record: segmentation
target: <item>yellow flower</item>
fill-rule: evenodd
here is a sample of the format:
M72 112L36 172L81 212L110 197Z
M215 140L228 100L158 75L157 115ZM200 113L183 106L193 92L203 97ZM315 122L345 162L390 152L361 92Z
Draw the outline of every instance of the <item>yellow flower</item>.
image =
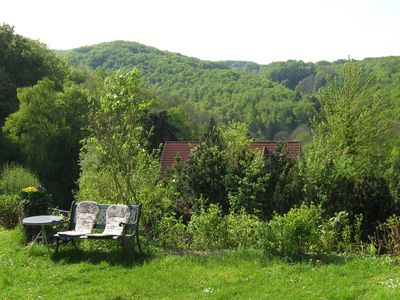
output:
M27 187L25 188L21 191L29 193L38 192L37 188L33 187Z

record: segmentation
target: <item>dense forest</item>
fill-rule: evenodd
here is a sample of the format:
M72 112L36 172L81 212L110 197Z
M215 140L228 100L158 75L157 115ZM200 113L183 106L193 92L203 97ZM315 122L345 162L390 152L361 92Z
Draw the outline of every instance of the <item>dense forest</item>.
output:
M53 206L68 208L73 199L144 204L143 227L147 238L156 238L167 247L174 247L221 248L240 244L239 239L226 240L227 230L234 235L250 227L255 230L243 243L256 243L264 225L271 230L268 242L275 252L282 226L280 217L311 226L314 239L322 227L329 242L325 241L324 249L342 249L357 238L364 240L391 215L400 211L400 57L367 58L361 61L345 60L313 63L293 60L262 65L241 61L204 61L130 42L118 41L63 51L52 51L44 44L16 34L11 26L4 24L0 29L0 219L18 206L14 205L23 186L43 184L50 193ZM193 153L189 164L177 163L164 177L160 175L159 149L164 140L200 140L201 144ZM248 144L256 140L300 140L305 152L297 161L289 158L284 144L280 144L277 151L264 156L250 150ZM294 249L305 252L314 247L307 244ZM209 226L215 229L209 237Z
M162 51L133 42L117 41L66 51L57 52L74 64L102 70L107 74L121 68L130 69L137 66L141 72L141 84L155 92L162 101L163 108L169 110L171 114L186 114L189 120L194 120L198 126L204 126L211 116L225 124L234 121L240 121L246 123L253 138L260 139L294 139L307 140L309 120L318 108L318 101L315 96L316 91L325 84L327 75L333 75L338 66L343 65L347 60L339 60L332 63L324 61L313 63L306 63L302 61L275 62L268 65L260 65L252 62L232 61L211 62L183 56L179 54ZM399 107L400 57L386 57L384 58L370 58L359 62L366 74L374 74L376 78L375 85L381 89L389 103ZM191 136L193 140L197 136Z

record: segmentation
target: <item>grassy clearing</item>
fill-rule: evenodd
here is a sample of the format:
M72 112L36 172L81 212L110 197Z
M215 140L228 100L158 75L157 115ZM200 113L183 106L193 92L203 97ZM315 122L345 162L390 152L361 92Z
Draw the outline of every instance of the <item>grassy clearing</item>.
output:
M328 257L320 261L315 259L293 263L266 260L260 253L239 251L207 255L182 256L159 254L128 254L115 248L112 252L86 249L91 245L85 244L85 251L65 247L61 249L60 253L57 257L41 246L35 246L29 249L22 244L23 236L19 230L0 230L0 299L192 299L376 299L392 299L400 297L400 268L394 258L355 257L345 256Z

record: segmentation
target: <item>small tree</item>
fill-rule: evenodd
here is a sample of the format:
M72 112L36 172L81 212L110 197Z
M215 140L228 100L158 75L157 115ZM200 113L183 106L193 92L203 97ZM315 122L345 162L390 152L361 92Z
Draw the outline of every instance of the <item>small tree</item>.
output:
M213 119L211 119L202 143L196 148L189 162L187 170L188 174L188 182L194 195L198 198L202 197L205 200L203 204L207 206L212 203L220 205L224 213L228 213L229 207L226 190L224 182L224 178L227 172L227 166L228 164L226 155L224 151L224 143L219 129Z
M142 218L146 234L151 237L157 224L169 203L164 189L159 185L160 171L160 164L155 155L146 151L148 137L143 127L143 117L152 103L151 99L142 97L139 90L139 73L137 69L127 73L118 72L105 79L103 88L100 93L100 98L93 101L90 116L90 137L84 140L81 152L81 175L79 181L79 191L76 197L81 200L108 201L115 203L142 203L145 207Z
M384 158L388 149L384 145L395 118L388 117L388 104L378 91L372 87L372 77L364 78L360 68L353 62L347 62L340 73L333 78L328 79L327 86L319 92L321 109L313 123L315 135L306 152L305 175L305 190L310 200L318 200L326 212L331 214L345 209L353 216L359 212L365 215L364 221L371 230L376 221L383 221L390 212L392 201L385 182L382 177L384 167ZM368 193L360 192L360 187L369 191ZM376 194L380 196L375 199Z
M145 133L140 121L143 117L150 103L147 99L143 99L139 97L139 74L138 70L134 70L126 74L119 72L105 79L99 100L92 103L92 108L90 116L90 128L92 135L84 141L82 163L90 156L96 161L95 167L102 173L106 173L111 177L112 185L107 187L112 198L127 203L138 200L135 177L135 172L138 162L136 158L145 148Z

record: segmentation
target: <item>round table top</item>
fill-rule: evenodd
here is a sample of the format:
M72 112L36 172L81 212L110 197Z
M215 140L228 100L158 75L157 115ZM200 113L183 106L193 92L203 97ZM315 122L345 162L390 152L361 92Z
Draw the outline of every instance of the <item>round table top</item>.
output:
M61 222L62 218L61 216L47 215L40 215L38 216L34 216L23 219L23 224L28 225L50 225L53 223Z

